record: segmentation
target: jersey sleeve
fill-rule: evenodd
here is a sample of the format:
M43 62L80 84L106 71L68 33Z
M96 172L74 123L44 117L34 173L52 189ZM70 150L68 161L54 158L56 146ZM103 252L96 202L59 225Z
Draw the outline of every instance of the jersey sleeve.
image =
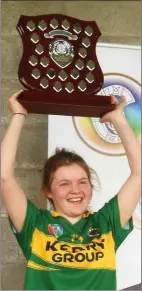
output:
M112 232L113 238L115 242L115 249L117 250L118 248L128 235L133 229L133 222L132 217L130 218L128 222L125 226L124 229L121 225L120 218L120 214L118 202L118 195L116 195L99 210L100 214L102 214L107 220L110 225L110 229Z
M41 216L41 210L36 207L32 202L27 199L27 208L26 215L25 219L24 224L21 231L20 232L16 232L16 231L10 217L9 218L10 225L12 230L27 260L29 258L31 250L31 243L34 230L38 224L39 221Z

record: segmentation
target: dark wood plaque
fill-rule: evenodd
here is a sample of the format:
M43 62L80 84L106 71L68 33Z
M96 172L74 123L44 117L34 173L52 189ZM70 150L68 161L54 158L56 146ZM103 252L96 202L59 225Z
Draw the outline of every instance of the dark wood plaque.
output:
M62 115L81 116L92 116L99 117L114 109L115 105L111 104L111 96L101 96L97 95L103 85L103 74L97 59L96 52L96 43L101 34L99 29L95 21L85 21L58 14L49 14L51 15L31 16L21 16L17 25L17 29L23 40L23 55L20 62L18 73L19 79L26 89L19 97L19 102L31 113L56 114Z

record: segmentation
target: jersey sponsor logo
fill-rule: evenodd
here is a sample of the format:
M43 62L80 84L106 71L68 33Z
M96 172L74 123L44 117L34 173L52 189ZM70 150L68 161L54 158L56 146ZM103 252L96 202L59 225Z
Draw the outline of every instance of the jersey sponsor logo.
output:
M98 268L116 270L115 261L115 249L113 237L111 232L103 235L99 238L95 238L89 243L85 244L77 243L79 244L65 242L61 241L58 241L56 237L44 234L37 229L34 232L32 242L32 253L33 253L47 262L53 264L66 267L82 269L94 269Z

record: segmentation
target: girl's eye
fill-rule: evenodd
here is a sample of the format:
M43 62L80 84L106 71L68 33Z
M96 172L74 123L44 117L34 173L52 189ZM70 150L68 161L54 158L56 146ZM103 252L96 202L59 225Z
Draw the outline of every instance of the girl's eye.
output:
M79 183L83 184L87 184L87 181L82 181Z
M60 184L60 186L69 186L69 183L62 183L64 184Z

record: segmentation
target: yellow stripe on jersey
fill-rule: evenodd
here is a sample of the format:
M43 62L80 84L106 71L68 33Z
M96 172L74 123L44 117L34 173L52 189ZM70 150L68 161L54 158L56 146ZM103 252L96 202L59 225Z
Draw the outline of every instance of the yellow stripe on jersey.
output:
M39 270L43 270L48 271L46 270L53 271L57 271L58 270L59 272L59 269L49 268L38 264L33 262L34 261L28 261L27 267L28 267Z
M58 241L56 237L47 235L41 232L37 229L35 229L33 236L31 247L32 247L32 252L43 260L49 263L54 264L65 267L83 269L103 269L114 270L116 269L115 256L115 249L113 237L111 232L104 234L98 239L93 239L90 243L86 244L77 244L65 242Z

